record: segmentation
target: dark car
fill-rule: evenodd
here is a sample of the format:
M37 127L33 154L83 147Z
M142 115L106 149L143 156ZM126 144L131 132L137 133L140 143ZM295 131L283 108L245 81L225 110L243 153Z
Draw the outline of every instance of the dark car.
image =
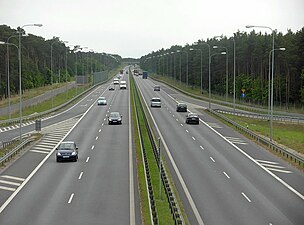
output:
M111 112L109 117L108 118L108 122L109 126L111 124L122 124L122 117L119 112Z
M111 86L113 85L109 86L109 90L115 90L115 86Z
M154 91L160 91L160 87L161 86L158 85L154 86Z
M189 113L186 117L186 124L199 124L199 118L197 114L195 113Z
M64 141L60 143L56 150L56 160L57 162L64 161L75 161L75 163L78 159L78 148L76 145L74 141Z
M187 105L184 103L178 103L176 109L177 112L187 112Z

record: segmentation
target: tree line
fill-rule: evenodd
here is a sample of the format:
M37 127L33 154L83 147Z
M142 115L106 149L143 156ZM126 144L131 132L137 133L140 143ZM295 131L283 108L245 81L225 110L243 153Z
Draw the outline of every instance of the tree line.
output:
M18 40L19 30L22 35L21 39L22 85L22 91L59 82L71 81L75 76L77 70L77 75L88 75L96 71L110 70L116 67L121 63L121 56L102 53L97 53L92 51L88 51L78 46L70 46L66 43L57 37L47 40L42 37L31 34L25 35L25 31L19 28L13 29L6 25L0 25L0 41L7 43L7 39L11 45L0 44L0 100L8 96L8 69L9 71L10 95L17 94L19 91L19 72L18 49L19 44ZM9 60L9 68L8 65L7 60Z
M210 62L211 74L211 93L221 95L226 95L226 61L228 58L228 96L233 97L234 53L234 42L235 44L235 63L236 97L241 100L248 101L257 104L262 104L267 105L268 99L268 92L269 76L272 63L271 58L273 34L258 33L253 30L250 33L237 31L232 37L221 36L205 40L201 40L191 45L187 44L183 46L174 45L167 49L161 49L143 56L140 60L142 68L151 72L170 77L189 85L191 87L200 87L202 78L202 86L203 90L208 90L209 74L209 52L208 45L210 46L211 64ZM304 106L304 27L300 30L293 33L290 29L286 34L274 31L274 41L275 45L274 58L274 77L273 81L274 89L274 103L287 109L291 105ZM225 56L222 52L226 52Z

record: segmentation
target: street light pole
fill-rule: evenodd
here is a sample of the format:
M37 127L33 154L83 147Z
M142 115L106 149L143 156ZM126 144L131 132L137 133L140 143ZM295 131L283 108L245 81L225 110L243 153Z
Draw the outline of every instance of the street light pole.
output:
M53 97L54 93L53 88L53 54L52 56L53 48L53 44L57 42L55 41L51 43L51 85L52 95L51 93L52 97L52 107L53 109L54 102Z
M4 42L0 41L0 45L6 44L8 48L8 45L15 46L17 49L19 53L19 47L16 45L12 43ZM9 118L11 119L10 103L10 98L9 101ZM10 88L9 83L9 74L8 77L8 88ZM10 90L8 93L9 97L10 95ZM8 68L9 66L9 61L8 63ZM9 57L9 56L10 55L6 56Z
M234 48L233 46L234 57L233 64L234 64L233 75L233 102L234 116L235 114L235 38L233 38L234 46L233 44Z
M211 66L211 60L212 56L221 55L225 55L228 53L224 52L219 52L221 53L217 53L210 55L209 60L209 70ZM211 76L209 79L209 108L211 111L211 101L210 103L211 99Z
M272 142L272 129L273 113L273 83L272 83L271 92L271 107L270 112L271 110L270 123L270 142ZM253 27L261 28L265 28L271 30L272 34L272 49L273 53L275 51L274 44L275 30L267 26L261 26L247 25L246 28L255 28ZM271 74L272 80L273 78L274 70L274 54L272 54L272 67Z
M226 102L228 102L228 49L226 47L220 46L220 48L224 48L226 52ZM214 50L215 49L219 48L219 46L213 46Z
M269 73L269 84L268 99L268 103L269 103L271 108L270 123L270 140L272 143L273 131L273 123L272 125L273 121L273 89L274 77L272 72L271 81L271 96L269 95L270 93L270 71ZM270 64L270 58L271 54L274 55L275 51L284 51L287 49L283 48L276 48L278 49L274 49L269 52L269 66ZM269 105L268 107L268 115L269 113ZM270 101L271 99L271 103Z
M193 44L199 45L197 44L204 45L208 46L208 57L209 55L208 59L209 57L208 68L208 83L209 89L208 87L209 91L209 104L208 106L210 111L211 107L211 69L210 71L211 67L211 56L210 45L207 43L200 43L196 42Z
M22 79L22 73L21 68L22 70L21 57L21 31L23 27L28 26L36 26L40 27L43 25L41 24L25 24L27 25L23 25L19 30L19 46L18 50L19 68L19 98L20 102L19 102L20 120L20 139L19 137L20 143L22 140Z
M191 50L195 50L200 51L200 59L201 63L200 61L201 66L201 70L200 73L201 71L200 82L200 91L202 94L202 77L203 79L202 72L202 50L200 49L188 49Z
M7 44L7 83L8 99L8 107L9 115L9 119L11 119L11 113L10 96L10 65L9 56L10 58L9 53L9 44ZM10 38L17 37L19 36L17 35L13 35L8 38L6 43L9 43ZM17 50L19 50L18 47Z

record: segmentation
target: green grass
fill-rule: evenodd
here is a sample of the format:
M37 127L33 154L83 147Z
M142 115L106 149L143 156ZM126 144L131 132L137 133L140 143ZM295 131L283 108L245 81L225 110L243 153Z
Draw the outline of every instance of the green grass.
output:
M51 109L64 103L84 91L90 87L91 86L87 85L85 86L81 86L69 89L68 89L67 93L62 93L57 95L53 97L53 108L52 105L52 98L36 105L31 106L24 108L22 112L22 116L33 115L31 114L43 112ZM61 87L66 85L66 83L61 83L59 84L55 84L37 88L26 91L23 93L22 98L24 100L32 98L40 95L47 91ZM120 67L109 72L109 79L110 79L115 75L117 74L120 69ZM19 95L16 95L11 97L11 104L18 103L19 103ZM8 104L8 99L3 99L5 100L0 101L0 107L7 106ZM19 111L13 114L12 113L11 118L19 118ZM10 117L7 115L5 116L0 116L0 120L6 120Z
M159 172L156 160L154 156L151 144L148 135L147 131L144 125L143 113L138 106L133 105L133 110L137 109L139 113L139 122L141 125L141 132L143 136L143 143L145 147L151 178L153 188L157 214L158 216L159 224L163 225L168 224L174 224L169 206L163 185L161 185L162 193L162 199L160 198L159 191L159 182L160 184ZM140 192L141 198L141 206L143 214L143 224L150 224L149 203L148 197L145 177L140 146L139 145L139 139L136 142L137 151L136 149L137 155L137 165L139 181ZM139 101L139 97L135 93L134 81L131 79L131 91L136 101ZM136 130L135 140L139 138L137 131L137 127L133 130ZM136 113L133 111L133 115Z
M273 121L273 140L280 144L292 149L303 154L304 154L304 124L296 124L284 123ZM246 127L247 126L251 130L259 134L264 136L269 137L269 121L262 120L243 117L224 114L224 116L233 120L239 124Z
M76 96L76 88L77 90L77 94L78 94L84 91L90 87L88 86L82 86L84 87L73 88L69 89L67 93L62 93L55 96L54 95L53 102L53 107L59 106L60 105L71 99ZM52 99L51 99L38 103L40 104L30 106L23 109L22 114L24 116L31 115L35 113L38 113L46 111L52 109ZM18 118L19 116L19 112L12 114L12 118ZM8 115L6 116L1 116L0 118L1 120L5 120L8 119Z

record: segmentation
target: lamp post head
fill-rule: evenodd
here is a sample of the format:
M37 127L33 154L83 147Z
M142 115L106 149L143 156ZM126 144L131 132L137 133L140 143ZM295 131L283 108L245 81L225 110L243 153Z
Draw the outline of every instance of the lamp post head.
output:
M1 41L0 42L1 45L6 44L5 42Z
M180 50L175 51L178 52L180 52Z
M246 25L246 28L253 28L255 26L251 25Z
M191 48L189 50L191 51L195 49Z
M283 47L278 49L281 51L285 51L287 49Z
M217 49L219 47L217 46L213 46L213 49Z
M35 26L42 27L44 25L40 24L32 24Z
M219 54L223 55L226 55L226 52L222 52Z

